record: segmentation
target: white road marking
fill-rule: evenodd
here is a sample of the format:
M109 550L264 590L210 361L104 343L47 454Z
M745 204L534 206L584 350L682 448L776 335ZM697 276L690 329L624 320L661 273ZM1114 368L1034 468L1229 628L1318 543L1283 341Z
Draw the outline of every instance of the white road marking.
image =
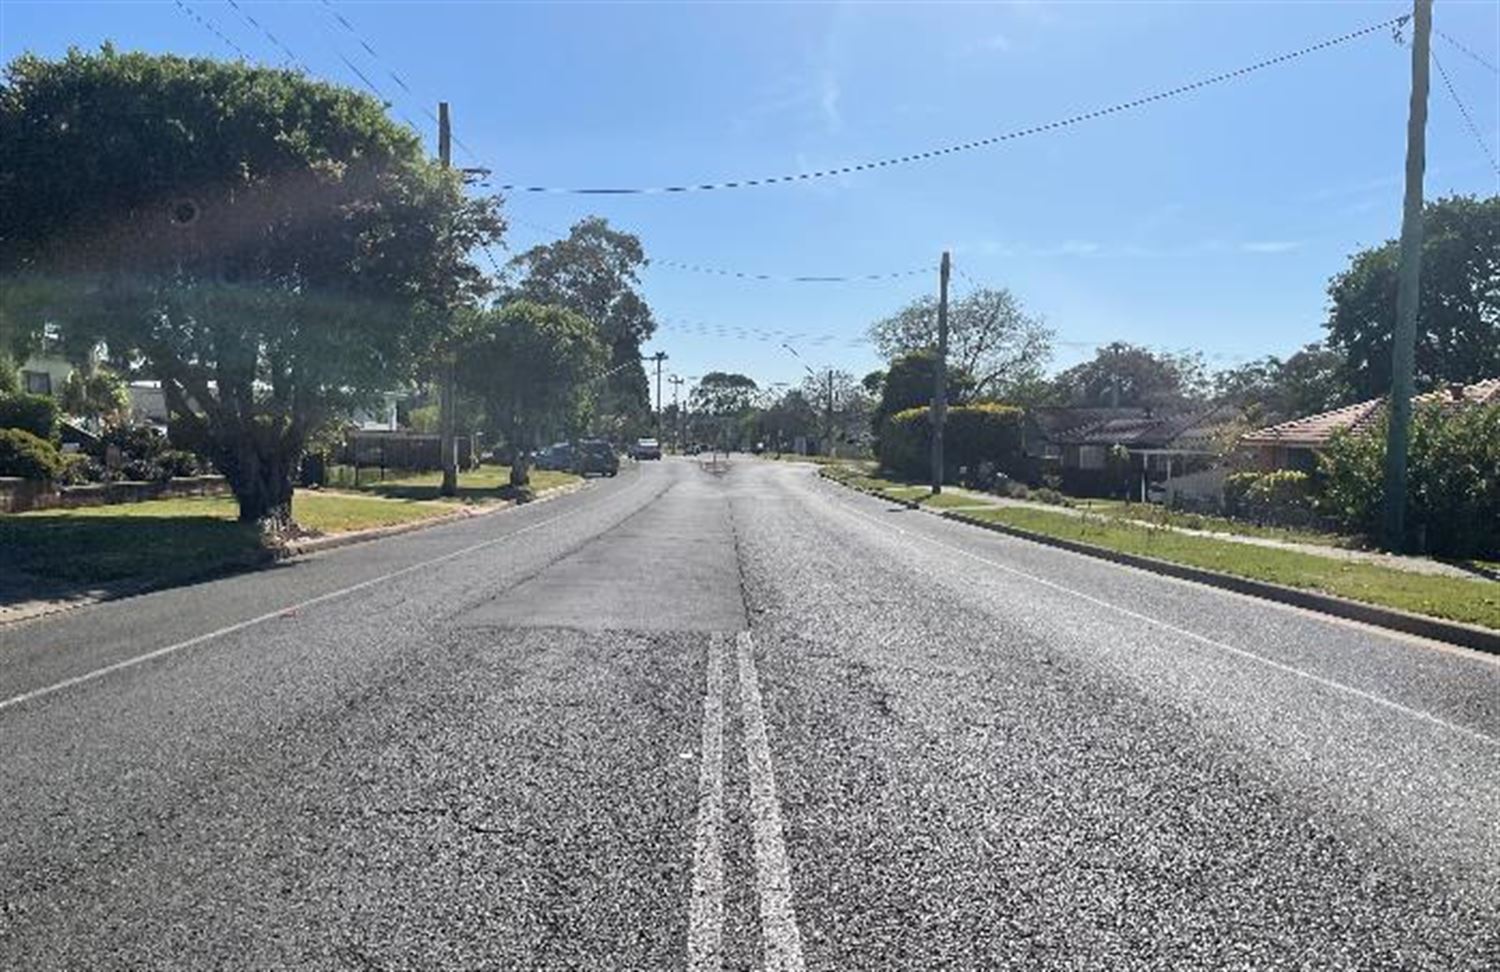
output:
M741 632L737 640L739 694L744 728L744 740L748 769L753 842L764 949L765 972L804 972L800 935L795 917L789 866L784 845L782 823L750 633Z
M914 531L909 531L858 511L846 504L839 504L850 514L905 536L912 536L980 563L1131 618L1154 625L1197 642L1366 701L1402 715L1437 726L1490 745L1500 747L1500 739L1487 734L1369 692L1213 639L1176 625L1112 603L1028 572L978 555L959 547Z
M0 701L0 711L48 696L57 692L107 676L224 636L232 634L294 612L384 583L395 578L421 570L494 546L564 519L576 510L539 521L532 525L383 575L302 601L281 607L257 616L75 676ZM638 477L636 482L618 495L633 491L641 481Z
M723 967L722 934L724 915L724 884L721 836L724 821L723 804L723 750L724 636L713 636L709 645L707 684L704 698L698 808L688 935L688 969L692 972L717 972Z

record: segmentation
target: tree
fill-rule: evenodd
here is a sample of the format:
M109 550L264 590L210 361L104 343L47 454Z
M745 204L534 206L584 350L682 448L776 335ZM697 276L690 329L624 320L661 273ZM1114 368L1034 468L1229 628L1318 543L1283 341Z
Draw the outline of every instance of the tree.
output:
M603 217L589 217L574 225L565 239L534 247L510 261L522 275L512 292L512 297L567 308L592 323L608 350L610 374L601 391L600 410L611 419L617 431L642 427L649 419L651 408L650 388L645 369L640 363L641 345L654 333L656 325L645 299L640 294L638 272L648 262L638 237L612 228Z
M880 423L887 417L905 409L929 405L933 399L936 371L936 355L930 351L918 351L904 354L893 360L882 383L880 396L873 412L872 419L878 436ZM976 382L964 369L950 366L947 376L946 389L949 406L963 404L974 396Z
M595 379L601 374L607 353L590 322L568 309L519 300L476 312L466 321L459 344L457 377L460 388L483 401L487 416L514 452L510 481L513 488L529 486L529 453L540 445L543 433L578 434L585 426L593 399Z
M1061 372L1052 380L1058 395L1066 404L1081 406L1123 406L1156 407L1197 399L1207 395L1208 380L1201 356L1191 353L1177 355L1159 352L1121 342L1116 342L1098 349L1094 358Z
M1008 289L980 288L949 304L949 364L972 375L978 395L1003 398L1013 385L1024 385L1041 376L1050 357L1053 333L1040 318L1029 315ZM880 353L890 361L902 355L937 347L937 299L929 296L915 300L896 314L871 326L870 335Z
M1418 330L1415 352L1415 382L1420 389L1454 382L1468 383L1500 374L1500 196L1481 198L1452 196L1427 203L1423 219L1422 272L1417 316ZM1374 398L1390 392L1392 340L1395 325L1398 242L1392 240L1353 255L1349 267L1330 281L1326 344L1342 356L1342 376L1356 399Z
M1215 399L1239 407L1252 424L1262 425L1326 411L1350 402L1350 393L1341 376L1342 357L1317 342L1305 346L1285 360L1269 356L1218 372L1214 377Z
M115 424L129 415L130 399L127 387L119 375L110 369L95 365L74 369L65 380L59 393L59 404L65 413L98 426Z
M104 342L112 357L160 380L173 418L173 439L207 457L229 479L242 518L274 531L289 526L293 476L309 436L355 405L407 378L451 310L488 287L466 254L503 231L497 200L465 198L458 176L427 160L415 135L387 119L383 106L366 96L290 72L197 58L120 54L106 46L98 55L74 51L57 63L26 55L10 64L0 98L0 210L8 214L0 243L0 268L7 314L55 322L74 347Z
M714 371L704 375L690 393L689 405L693 413L692 424L696 437L706 439L718 446L728 449L743 447L746 439L755 437L755 427L752 412L758 387L754 380L742 374Z

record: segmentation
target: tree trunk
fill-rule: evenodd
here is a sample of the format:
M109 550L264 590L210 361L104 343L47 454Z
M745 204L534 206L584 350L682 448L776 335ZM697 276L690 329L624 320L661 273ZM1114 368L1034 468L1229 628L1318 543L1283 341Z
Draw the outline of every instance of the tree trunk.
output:
M283 535L293 527L291 504L293 492L292 472L296 457L274 453L264 454L251 445L245 445L238 450L236 466L227 477L239 505L239 522L256 523L264 535Z
M530 483L530 452L523 449L517 449L510 468L509 485L514 488L529 487Z

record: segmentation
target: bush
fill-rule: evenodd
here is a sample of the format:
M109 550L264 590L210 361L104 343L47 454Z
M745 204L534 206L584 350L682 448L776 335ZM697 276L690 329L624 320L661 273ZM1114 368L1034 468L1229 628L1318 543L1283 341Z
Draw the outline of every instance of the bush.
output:
M49 442L24 429L0 429L0 476L10 476L33 480L53 481L59 477L62 471L62 461L57 449Z
M131 426L121 425L107 428L100 436L93 455L103 460L110 445L117 447L124 462L154 460L169 448L167 438L151 426Z
M1500 555L1500 404L1445 412L1435 405L1418 409L1414 415L1409 443L1406 523L1408 548L1455 557ZM1376 537L1382 529L1386 431L1384 420L1364 435L1336 435L1320 460L1324 484L1319 503L1321 510L1347 527Z
M56 481L61 485L74 486L108 481L108 472L102 464L90 456L80 453L65 453L60 455L61 467Z
M158 455L155 461L160 471L160 478L184 477L200 475L203 471L203 466L198 457L189 451L173 449L167 449Z
M1231 516L1252 520L1257 523L1296 526L1305 525L1314 515L1311 478L1305 473L1295 470L1277 470L1266 472L1243 472L1226 475L1224 487L1225 512Z
M1014 474L1021 466L1021 434L1023 411L1016 407L987 403L978 405L956 406L948 408L944 440L944 481L954 481L960 466L975 472L983 462L991 463L997 473ZM920 477L930 474L931 427L928 408L918 407L897 412L886 421L879 443L878 458L885 469L905 477Z
M47 396L22 393L13 395L0 395L0 429L21 429L40 439L51 441L57 434L58 410L56 402Z

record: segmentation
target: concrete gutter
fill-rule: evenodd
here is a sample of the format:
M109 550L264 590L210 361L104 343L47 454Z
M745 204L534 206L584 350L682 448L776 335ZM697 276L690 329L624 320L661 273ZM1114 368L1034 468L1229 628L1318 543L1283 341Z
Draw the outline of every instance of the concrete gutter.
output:
M879 492L823 476L840 486L921 512L995 532L1095 558L1362 623L1500 656L1500 631L1454 621L1450 621L1304 589L1275 584L1110 549L975 518L965 512L950 510L928 510L916 501L891 498Z

